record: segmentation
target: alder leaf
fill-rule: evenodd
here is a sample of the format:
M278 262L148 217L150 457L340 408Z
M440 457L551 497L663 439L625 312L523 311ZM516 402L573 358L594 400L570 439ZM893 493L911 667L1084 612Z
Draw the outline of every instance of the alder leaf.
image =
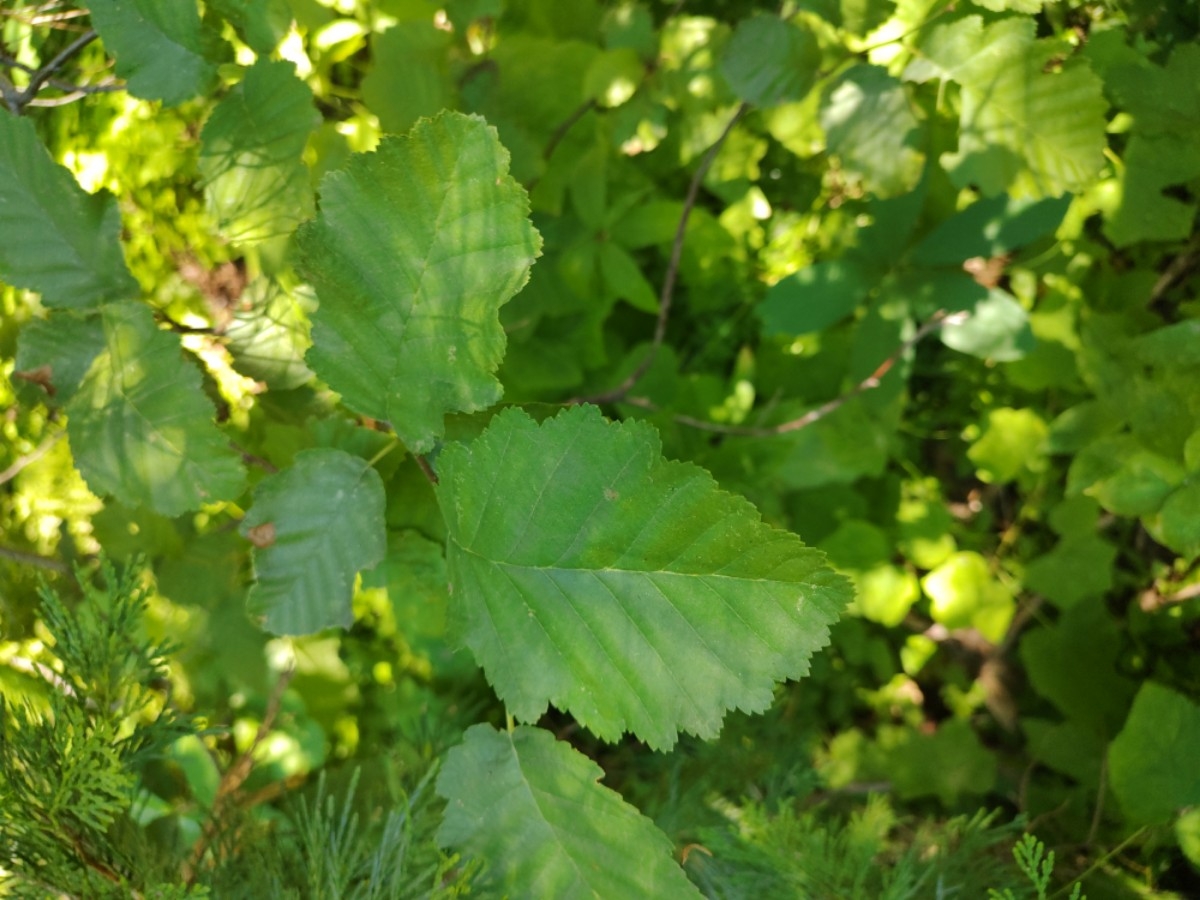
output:
M385 491L379 474L364 460L340 450L322 448L298 452L291 468L265 478L255 490L254 501L238 530L256 546L253 552L255 582L246 601L252 614L265 616L264 628L276 634L303 635L333 626L348 627L352 621L351 603L356 573L374 567L386 554Z
M160 100L169 105L177 105L208 90L216 78L217 68L213 60L220 57L226 49L218 34L210 30L202 21L195 0L91 0L88 4L92 23L104 43L106 50L115 57L117 74L126 79L128 90L135 96L150 100Z
M202 391L200 371L184 356L178 337L158 328L148 307L134 302L108 305L101 312L104 348L96 357L67 407L69 437L77 466L93 492L113 495L130 508L145 504L164 516L172 517L214 501L233 498L242 490L245 474L242 463L214 422L214 408Z
M1141 686L1122 730L1113 741L1109 749L1110 783L1124 812L1134 821L1154 824L1165 822L1177 811L1200 803L1200 769L1196 764L1196 749L1200 744L1200 707L1185 695L1148 680Z
M450 751L437 781L437 792L450 802L437 839L444 846L452 846L489 863L483 877L495 883L502 895L514 897L597 898L669 898L702 896L672 858L672 843L654 824L613 791L597 783L604 773L593 761L545 730L524 726L502 733L485 724L467 729L463 743Z
M201 134L200 172L204 175L206 198L222 232L232 240L245 243L287 234L312 213L313 197L308 171L300 158L310 134L322 121L313 104L312 91L296 76L291 62L263 60L248 69L243 80L215 107Z
M126 266L119 240L120 218L115 199L105 191L90 196L80 187L67 169L55 164L40 141L30 120L0 112L0 276L12 285L40 292L46 305L56 307L92 307L107 301L131 299L139 294L139 287Z
M721 62L722 71L733 90L746 102L765 107L802 99L813 85L821 59L819 46L812 33L776 16L763 14L750 17L740 22L727 46Z
M707 472L693 465L662 460L658 433L645 422L608 423L594 407L582 405L539 425L519 409L504 410L472 444L450 446L440 456L438 499L447 522L452 633L471 648L503 702L522 721L535 721L550 703L569 712L603 739L614 740L628 730L658 749L670 748L681 730L707 738L718 734L725 711L735 708L757 713L769 707L775 681L806 675L811 656L829 642L829 628L850 598L849 582L826 565L823 553L805 546L797 536L766 526L748 501L720 490Z
M528 195L507 173L508 155L492 129L479 117L448 113L418 122L408 136L385 138L376 152L357 157L322 180L320 215L298 231L299 265L316 290L321 305L315 315L308 364L355 411L390 423L411 450L424 453L442 435L445 412L482 410L499 400L502 388L494 376L506 345L497 310L524 285L542 242L528 218Z
M956 187L977 186L988 197L1006 192L1013 197L1050 197L1087 188L1103 166L1106 105L1100 80L1080 61L1070 61L1054 72L1061 47L1054 42L1035 40L1035 23L1031 18L1018 16L1001 19L983 29L980 17L971 16L949 25L935 27L920 44L917 60L906 69L905 78L921 81L936 77L952 79L962 86L958 152L943 154L941 161Z

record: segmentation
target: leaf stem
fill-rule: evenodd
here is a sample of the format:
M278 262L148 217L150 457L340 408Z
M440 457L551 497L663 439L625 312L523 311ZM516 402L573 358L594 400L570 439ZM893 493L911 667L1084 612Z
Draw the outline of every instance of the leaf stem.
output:
M368 467L373 467L384 457L399 445L400 442L398 438L393 438L370 459L367 463Z

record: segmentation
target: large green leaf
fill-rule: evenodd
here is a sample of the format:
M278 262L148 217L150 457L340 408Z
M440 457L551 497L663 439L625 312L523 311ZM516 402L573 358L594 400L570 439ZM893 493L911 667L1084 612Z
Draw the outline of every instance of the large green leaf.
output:
M101 314L105 348L96 357L68 407L68 431L75 460L90 488L98 494L111 494L130 507L146 504L163 515L175 516L208 503L231 498L241 492L245 475L241 461L214 423L214 408L202 391L200 372L184 356L177 336L158 329L148 308L138 303L106 305Z
M212 60L219 57L224 49L218 35L203 24L195 0L91 0L88 4L92 23L108 51L116 58L116 72L126 80L129 91L136 96L151 100L161 100L168 105L177 105L209 89L216 77L216 66Z
M119 239L120 217L114 198L106 192L87 195L66 169L54 163L37 136L32 122L0 111L0 276L12 285L40 292L47 306L83 307L137 296L139 288L126 267Z
M386 138L375 153L354 158L345 168L322 179L320 216L297 232L301 267L316 289L321 304L315 315L309 364L356 411L390 422L411 450L427 451L442 433L445 412L483 409L499 400L502 388L493 375L503 356L505 337L497 310L525 284L541 240L528 220L528 197L507 173L508 156L493 130L479 117L447 113L418 123L406 138Z
M1100 80L1081 62L1071 62L1055 73L1047 68L1061 48L1052 41L1035 41L1035 21L1025 16L1006 17L984 28L981 17L971 16L948 25L934 27L920 45L917 60L905 72L907 78L921 81L936 77L953 79L962 86L958 152L943 154L942 163L957 186L976 185L989 197L1006 191L1013 197L1051 197L1088 187L1103 166L1106 106Z
M764 525L749 502L721 491L702 468L662 459L658 435L648 423L607 423L593 406L570 409L539 425L519 409L505 410L471 445L455 445L443 451L438 499L447 522L452 628L471 649L502 699L520 720L535 721L552 702L603 738L612 741L628 730L658 749L672 746L681 729L707 738L717 734L726 710L761 711L769 706L775 681L806 675L811 656L829 641L829 627L849 599L849 583L826 566L823 555L789 534Z
M339 450L321 448L298 453L291 468L268 477L255 490L253 503L239 530L255 544L253 555L256 582L249 592L248 605L253 614L265 616L265 629L278 634L308 634L330 626L348 626L352 620L351 602L356 573L375 566L386 553L385 494L381 477L365 460Z
M879 274L859 264L856 259L818 262L782 279L768 290L759 308L765 334L796 335L823 330L851 314L865 298L878 281Z
M542 729L521 726L510 732L499 732L486 725L476 725L466 731L464 742L450 751L437 782L437 791L450 802L437 838L442 845L455 847L488 863L485 875L505 896L573 900L577 898L664 898L701 896L672 858L672 844L656 826L613 791L598 784L603 772L593 761Z
M1109 752L1110 778L1113 790L1126 814L1137 822L1158 823L1168 820L1177 810L1200 804L1200 767L1196 766L1197 750L1200 745L1200 706L1183 695L1153 682L1146 682L1140 689L1123 729L1112 742Z
M313 195L306 166L300 160L310 133L321 123L309 88L295 76L291 62L262 60L247 70L243 80L215 107L201 135L200 169L205 178L207 199L224 234L234 241L249 242L287 234L312 214Z

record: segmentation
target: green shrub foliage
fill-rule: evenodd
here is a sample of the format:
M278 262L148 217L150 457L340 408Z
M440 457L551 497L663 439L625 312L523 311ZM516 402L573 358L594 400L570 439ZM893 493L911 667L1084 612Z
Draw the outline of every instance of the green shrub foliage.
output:
M737 2L494 0L96 0L85 7L14 0L0 16L0 829L0 895L92 897L817 897L1190 895L1200 879L1200 353L1196 220L1200 173L1200 23L1186 5L1042 0Z

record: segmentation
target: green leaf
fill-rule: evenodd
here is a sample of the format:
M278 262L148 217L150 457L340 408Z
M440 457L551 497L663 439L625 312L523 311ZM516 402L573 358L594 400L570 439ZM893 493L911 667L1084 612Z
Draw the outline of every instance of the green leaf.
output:
M95 358L106 347L102 318L92 313L82 314L67 310L55 310L44 319L34 320L23 327L20 333L15 368L17 372L45 375L54 391L53 402L60 405L68 402L75 393Z
M307 168L300 159L311 132L321 123L309 88L295 76L292 63L261 59L245 73L244 79L215 107L201 135L200 170L204 177L207 200L223 233L233 241L248 243L288 234L312 214L313 198Z
M521 726L510 732L499 732L486 725L476 725L466 731L464 742L450 751L437 781L437 792L449 802L438 836L440 845L454 847L489 864L484 876L502 895L515 897L594 898L668 898L701 896L672 858L672 844L656 826L613 791L598 784L604 772L587 757L542 729Z
M292 12L287 0L206 0L206 7L215 11L231 23L245 43L260 55L270 55L287 33L292 21Z
M1183 808L1200 804L1200 769L1196 765L1196 748L1200 746L1200 707L1183 695L1153 682L1146 682L1139 691L1124 727L1111 744L1109 751L1110 781L1114 792L1125 813L1134 821L1155 824L1166 821Z
M307 362L355 411L389 422L412 451L429 450L442 433L445 412L483 410L498 400L502 390L494 375L503 355L505 338L497 310L525 284L541 239L529 222L526 192L507 174L507 156L494 131L479 117L448 113L418 123L406 138L385 138L375 153L353 158L343 170L329 174L322 180L320 216L297 232L301 268L315 287L320 301Z
M131 299L141 292L127 269L119 240L121 224L116 202L106 191L88 196L65 168L54 163L37 136L32 121L0 111L0 275L12 285L40 292L48 307L93 307L108 301Z
M1124 155L1120 204L1105 222L1105 233L1120 247L1146 240L1181 240L1191 233L1197 203L1164 193L1165 188L1185 184L1200 175L1200 105L1190 91L1177 89L1179 85L1195 84L1200 76L1200 49L1193 43L1180 44L1173 52L1165 68L1150 64L1143 56L1133 65L1116 65L1107 75L1108 87L1134 119L1134 126Z
M1042 418L1032 409L997 408L987 412L984 426L979 438L968 449L967 456L975 466L980 480L986 483L1005 483L1015 480L1025 471L1038 469L1044 452L1043 444L1048 434L1048 427Z
M125 79L130 93L148 100L161 100L168 105L177 105L209 90L216 79L216 66L212 60L218 58L223 48L220 38L202 23L195 0L92 0L88 4L92 23L110 53L115 57L117 74Z
M240 373L264 382L271 388L283 390L297 387L311 380L313 375L304 363L304 352L311 345L309 312L316 306L311 292L302 288L290 294L264 278L259 278L249 284L240 299L238 307L225 331L226 344Z
M662 460L658 435L647 423L606 423L594 407L572 408L539 425L518 409L505 410L472 444L451 446L441 455L438 498L448 525L448 563L452 588L452 627L475 655L502 700L520 720L535 721L552 702L607 741L628 730L657 748L671 747L681 729L707 738L716 734L727 709L759 711L769 707L774 681L804 676L812 655L829 641L829 627L849 599L848 584L795 536L765 526L748 502L720 491L705 471L690 465Z
M1064 608L1072 606L1088 598L1101 596L1113 586L1113 567L1116 557L1116 548L1108 542L1093 534L1065 536L1050 552L1031 561L1026 569L1025 578L1026 587L1044 596L1058 606Z
M877 276L854 261L837 260L817 263L781 280L768 290L758 309L767 335L796 335L823 330L851 314L878 280Z
M265 478L256 488L253 502L238 531L256 544L253 553L255 581L247 600L251 613L265 616L264 628L276 634L304 635L332 626L348 627L352 620L351 602L356 573L374 567L386 553L385 494L380 475L364 460L339 450L317 449L298 452L291 468Z
M1158 525L1158 538L1174 551L1192 559L1200 554L1200 478L1193 477L1191 481L1181 486L1169 495L1162 505Z
M825 94L820 113L821 124L827 135L827 150L839 158L843 170L863 183L866 189L882 197L891 197L911 191L920 179L925 157L920 148L920 129L902 83L877 66L858 65L851 68L836 81Z
M379 117L381 127L388 133L404 134L422 117L433 116L445 108L454 107L454 84L447 68L448 51L452 43L451 35L435 27L431 16L427 21L408 21L399 23L371 39L372 67L362 83L362 98L373 113Z
M810 32L772 15L756 15L741 21L725 49L720 68L733 90L744 100L757 106L773 106L802 99L812 87L820 61L820 50L816 40Z
M997 642L1002 638L1012 616L1015 606L1011 591L994 577L986 560L978 553L971 551L957 552L921 580L922 587L931 600L931 612L933 619L949 628L973 627L990 640Z
M1067 716L1102 737L1109 738L1119 727L1132 694L1132 683L1117 673L1117 663L1122 641L1115 622L1101 602L1081 602L1067 609L1054 627L1039 629L1021 637L1019 653L1033 687Z
M999 361L1010 361L1022 358L1033 346L1034 340L1026 311L1016 300L1004 291L992 288L985 299L975 304L969 317L962 323L952 322L941 327L939 334L942 343L951 348L977 357Z
M1071 61L1055 73L1046 68L1061 49L1054 41L1035 41L1033 19L1019 16L998 20L983 30L981 19L972 16L951 24L933 28L918 50L921 58L906 70L907 79L950 78L962 85L958 152L943 154L941 161L957 187L976 186L989 196L1007 192L1015 198L1056 196L1090 186L1103 165L1106 105L1099 79L1080 61Z
M970 258L979 257L988 259L1007 254L1038 239L1052 234L1062 221L1071 202L1071 196L1033 201L1016 199L1003 195L980 200L940 223L913 250L912 261L924 265L957 265Z
M178 337L157 328L147 306L127 303L106 306L101 313L105 349L97 356L67 409L69 437L77 465L93 492L114 495L130 508L145 504L169 518L215 501L233 498L242 490L245 474L240 460L213 421L214 409L202 391L200 374L193 363L184 358Z

